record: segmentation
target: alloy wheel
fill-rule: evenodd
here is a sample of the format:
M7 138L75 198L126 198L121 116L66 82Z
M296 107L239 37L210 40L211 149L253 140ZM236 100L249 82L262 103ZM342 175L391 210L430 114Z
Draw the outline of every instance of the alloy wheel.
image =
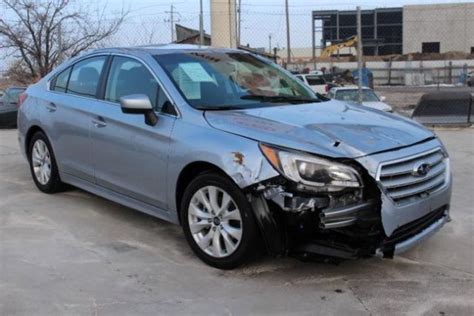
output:
M234 253L239 245L242 238L242 220L240 212L236 204L230 195L219 187L213 186L207 186L197 190L191 199L188 209L188 221L190 230L193 238L202 251L213 257L220 258L229 256Z
M46 144L43 140L39 139L34 143L32 150L31 158L33 169L36 179L40 184L45 185L48 183L51 177L51 156L48 148Z

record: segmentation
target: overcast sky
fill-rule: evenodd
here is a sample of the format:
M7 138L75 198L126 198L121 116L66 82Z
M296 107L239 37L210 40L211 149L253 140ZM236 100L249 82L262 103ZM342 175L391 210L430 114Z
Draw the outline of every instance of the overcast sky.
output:
M164 21L169 19L170 6L173 4L178 15L179 23L192 28L198 28L199 22L199 0L108 0L108 6L110 10L110 16L113 17L113 12L122 8L131 10L129 16L120 33L114 40L114 42L132 45L150 41L158 43L169 42L171 35L169 22ZM242 0L242 31L241 41L244 45L248 43L254 47L268 47L268 35L272 33L272 46L285 47L286 45L284 0ZM370 9L384 7L397 7L408 4L458 3L463 2L474 2L474 0L457 1L443 0L406 0L402 1L368 0L351 1L347 0L289 0L290 10L290 26L292 47L309 47L311 43L311 10L329 10L336 9L340 10L355 9L356 5L360 5L364 9ZM210 32L209 0L203 0L205 16L205 31ZM97 1L85 0L91 3L97 3Z
M180 24L197 29L199 24L199 0L109 0L105 1L91 0L76 0L76 2L89 6L92 12L98 6L102 7L107 2L106 19L113 19L121 9L129 10L129 14L119 33L107 45L121 46L134 45L140 45L152 43L168 43L171 37L169 17L170 6L173 4L177 13L176 18ZM289 0L290 10L290 19L291 41L292 47L311 47L311 10L353 10L358 4L364 9L388 7L397 7L408 4L458 3L463 2L474 2L474 0L455 1L445 0L405 0L397 1L375 0L360 0L356 1L342 0ZM286 47L285 18L284 0L242 0L242 30L241 43L244 45L248 43L253 47L268 47L268 35L272 33L272 45L281 48ZM209 0L203 0L204 8L204 26L206 31L210 32ZM6 13L0 6L0 16L10 19L13 15ZM0 68L5 65L5 61L0 64Z

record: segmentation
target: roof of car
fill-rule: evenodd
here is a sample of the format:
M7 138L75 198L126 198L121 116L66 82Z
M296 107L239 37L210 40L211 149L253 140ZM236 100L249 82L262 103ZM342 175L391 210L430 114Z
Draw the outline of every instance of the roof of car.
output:
M192 51L200 50L207 51L219 51L223 52L232 51L237 51L242 52L242 50L233 49L227 48L220 48L208 46L204 46L188 44L157 44L155 45L149 45L126 47L120 47L104 48L93 50L94 53L101 52L127 53L140 52L146 52L152 55L167 54L167 53L178 52L187 50Z
M353 90L358 89L358 86L344 86L340 87L334 87L330 90ZM371 88L367 87L362 87L362 89L367 90L372 90Z

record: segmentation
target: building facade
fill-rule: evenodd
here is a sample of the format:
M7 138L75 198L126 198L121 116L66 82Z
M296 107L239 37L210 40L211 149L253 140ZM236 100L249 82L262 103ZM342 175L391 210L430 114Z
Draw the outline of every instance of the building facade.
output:
M403 8L382 8L384 9L364 10L361 11L362 28L362 38L364 55L368 56L396 54L401 54L403 49L402 35L403 35ZM323 49L331 44L338 43L357 35L357 11L353 10L349 11L343 11L333 10L331 11L313 11L313 45L315 49L319 48ZM320 45L316 42L320 40Z
M416 53L442 53L455 51L474 54L474 3L453 3L451 4L416 5L408 5L401 8L387 8L361 11L362 25L362 38L364 55L369 56ZM357 34L357 14L356 10L348 11L331 10L333 11L312 11L313 57L317 57L316 49L323 49L331 44L338 43Z
M417 52L426 53L443 53L455 51L474 54L474 3L460 3L456 4L416 5L408 5L403 8L403 50L404 54Z

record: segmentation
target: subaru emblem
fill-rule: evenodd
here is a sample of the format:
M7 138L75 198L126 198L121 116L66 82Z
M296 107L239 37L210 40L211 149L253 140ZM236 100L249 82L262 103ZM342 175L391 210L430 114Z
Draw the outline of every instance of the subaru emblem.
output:
M431 169L431 165L429 163L422 161L424 162L419 162L415 164L412 170L412 175L418 177L422 177L427 175Z

